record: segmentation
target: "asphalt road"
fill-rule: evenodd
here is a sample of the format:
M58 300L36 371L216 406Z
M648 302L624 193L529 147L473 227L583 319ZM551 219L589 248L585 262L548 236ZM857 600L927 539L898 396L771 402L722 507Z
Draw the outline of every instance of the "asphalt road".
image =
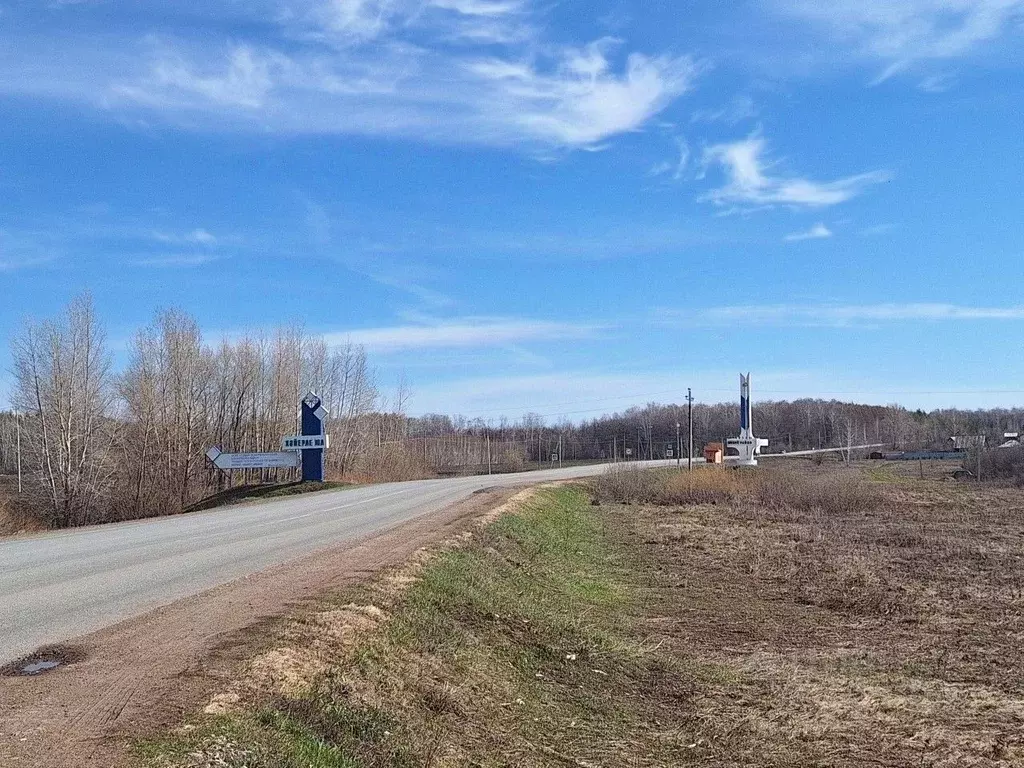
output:
M11 662L43 646L66 642L161 606L324 548L359 539L444 508L484 488L590 476L604 471L604 465L527 473L396 483L300 496L281 501L235 506L187 515L53 533L0 542L0 664ZM675 464L670 462L640 462L649 466Z

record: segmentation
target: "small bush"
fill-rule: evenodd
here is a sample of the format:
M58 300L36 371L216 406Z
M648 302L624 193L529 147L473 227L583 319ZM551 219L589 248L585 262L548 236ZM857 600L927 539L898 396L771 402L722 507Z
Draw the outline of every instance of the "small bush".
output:
M628 466L612 468L594 482L595 498L602 503L641 504L652 504L668 506L727 503L737 501L743 498L747 489L743 478L737 473L721 468L705 468L689 472L638 469Z
M831 515L844 515L866 510L876 509L883 504L882 490L868 483L858 476L842 472L831 472L827 474L807 474L779 469L758 472L756 487L756 501L761 505L773 509L789 508L807 512L818 511Z
M672 475L665 483L658 501L662 504L675 506L688 505L730 503L737 502L749 495L748 479L738 472L716 467Z
M982 454L982 478L1005 480L1010 481L1019 486L1024 486L1024 448L1010 448L987 451ZM965 461L964 466L972 472L976 471L977 465L977 453Z
M600 503L639 504L659 503L664 491L666 476L664 472L637 469L627 465L620 467L615 465L594 481L595 500Z
M4 491L0 490L0 536L11 535L23 532L34 532L44 530L45 526L39 517L27 512L23 509L17 509L18 505L11 499L4 495Z

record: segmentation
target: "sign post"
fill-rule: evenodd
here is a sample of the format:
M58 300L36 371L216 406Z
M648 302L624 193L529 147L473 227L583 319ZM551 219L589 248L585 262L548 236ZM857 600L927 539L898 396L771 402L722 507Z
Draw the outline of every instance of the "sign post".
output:
M310 391L302 401L301 426L301 437L306 438L316 437L325 438L324 422L328 414L322 406L322 399ZM302 448L301 454L302 482L323 482L325 474L324 467L324 447L326 447L326 438L321 447Z
M324 452L329 446L329 439L324 430L324 423L328 415L320 397L311 392L302 401L301 425L302 435L281 438L281 452L232 454L223 453L219 448L211 448L207 453L208 459L219 469L226 471L253 469L301 468L302 482L324 482Z

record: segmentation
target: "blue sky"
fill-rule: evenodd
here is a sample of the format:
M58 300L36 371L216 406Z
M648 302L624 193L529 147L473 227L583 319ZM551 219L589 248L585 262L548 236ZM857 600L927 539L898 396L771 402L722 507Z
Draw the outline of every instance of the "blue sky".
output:
M677 400L689 385L702 400L731 399L738 370L752 370L759 397L823 396L925 407L1024 404L1024 299L1019 288L1024 269L1024 0L752 0L732 2L542 2L530 0L213 0L200 3L147 0L0 0L0 338L6 339L24 316L48 316L81 290L91 290L117 352L158 307L178 306L198 316L210 339L296 320L333 340L365 343L386 389L404 372L413 390L412 412L455 411L489 418L531 410L577 418L646 400Z

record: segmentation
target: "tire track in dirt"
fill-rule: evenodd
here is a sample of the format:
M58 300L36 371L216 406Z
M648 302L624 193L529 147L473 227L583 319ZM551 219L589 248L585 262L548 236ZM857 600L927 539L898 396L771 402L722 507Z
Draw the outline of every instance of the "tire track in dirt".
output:
M118 768L132 764L128 747L134 739L160 733L195 712L232 677L237 666L256 652L264 640L260 627L278 619L295 605L330 590L364 580L384 568L403 562L419 549L465 530L471 520L495 508L522 488L487 489L447 509L414 520L382 533L271 569L178 602L75 641L74 651L85 655L82 660L38 677L0 677L0 765L6 768Z

